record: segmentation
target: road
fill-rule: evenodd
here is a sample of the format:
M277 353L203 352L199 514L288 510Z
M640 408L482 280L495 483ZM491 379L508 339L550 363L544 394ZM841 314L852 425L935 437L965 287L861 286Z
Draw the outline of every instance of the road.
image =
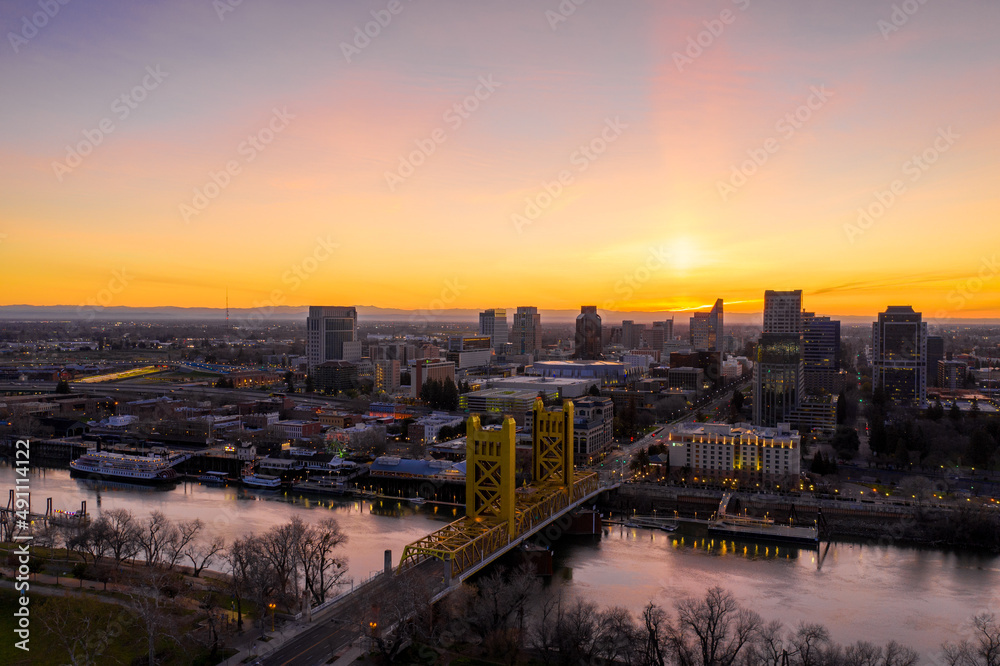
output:
M393 606L392 600L404 604L409 600L414 599L417 595L400 592L401 589L428 589L431 596L444 586L441 577L441 562L437 560L428 560L401 574L389 578L381 576L372 581L367 588L357 590L332 610L329 617L317 619L315 624L262 658L261 663L267 666L310 666L327 663L330 658L339 653L360 636L367 606L374 604L377 600Z
M199 396L218 396L230 398L235 401L258 400L266 399L276 392L271 390L236 389L218 388L211 386L185 386L174 384L158 384L138 382L119 381L103 383L81 383L70 382L69 386L73 394L88 393L114 397L119 394L141 394L167 396L174 394L191 394ZM352 401L348 398L342 398L312 394L295 393L288 395L299 405L318 407L333 407L346 408ZM57 382L17 382L0 384L0 393L18 391L35 391L53 393ZM409 408L413 414L431 413L432 409L419 406L414 406ZM451 412L455 414L464 414L464 412Z
M750 380L748 378L742 381L708 393L699 402L694 404L689 412L681 417L656 428L639 440L625 445L618 451L611 452L604 462L604 468L595 468L600 474L627 481L635 475L629 468L634 454L652 444L656 435L665 428L674 425L693 422L700 410L704 415L724 417L716 414L721 408L728 406L734 389L741 388Z
M360 632L359 627L347 618L338 616L315 625L262 659L261 663L271 666L323 664L357 638Z

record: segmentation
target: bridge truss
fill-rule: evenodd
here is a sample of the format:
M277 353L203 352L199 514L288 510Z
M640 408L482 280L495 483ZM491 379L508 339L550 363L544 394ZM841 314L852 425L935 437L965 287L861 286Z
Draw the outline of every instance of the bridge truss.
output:
M529 535L561 512L579 503L600 490L598 474L589 473L574 479L572 461L573 425L573 407L571 401L564 401L562 410L546 410L539 399L533 408L533 468L535 481L532 485L514 490L514 421L507 416L500 430L483 430L477 416L470 417L467 425L466 492L466 516L405 547L398 568L404 570L432 558L444 561L446 581L461 576L505 548Z

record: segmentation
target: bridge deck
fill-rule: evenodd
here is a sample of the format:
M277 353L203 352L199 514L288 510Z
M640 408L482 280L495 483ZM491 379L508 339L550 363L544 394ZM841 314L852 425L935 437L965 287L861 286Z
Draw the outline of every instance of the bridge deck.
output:
M580 506L600 493L616 486L600 486L597 474L588 474L575 481L569 493L565 487L550 485L519 490L517 494L515 515L516 525L512 535L507 522L496 519L464 517L409 545L403 551L399 567L400 572L432 558L440 559L444 564L444 578L448 585L460 582L569 511Z

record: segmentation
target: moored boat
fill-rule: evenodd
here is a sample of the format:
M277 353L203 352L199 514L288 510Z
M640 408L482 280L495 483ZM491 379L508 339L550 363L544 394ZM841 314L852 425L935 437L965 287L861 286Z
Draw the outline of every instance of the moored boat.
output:
M269 490L278 490L281 486L281 478L277 476L258 474L250 473L252 474L244 474L241 478L242 483L246 486L250 488Z
M343 495L347 493L348 489L343 481L335 479L313 478L296 482L292 484L293 490L300 492L330 495Z
M230 480L226 472L208 471L198 476L197 480L202 483L211 484L227 484Z
M188 459L188 454L162 452L154 452L144 456L124 454L88 449L87 453L70 462L71 473L76 476L95 477L144 484L157 484L177 481L180 477L174 466Z

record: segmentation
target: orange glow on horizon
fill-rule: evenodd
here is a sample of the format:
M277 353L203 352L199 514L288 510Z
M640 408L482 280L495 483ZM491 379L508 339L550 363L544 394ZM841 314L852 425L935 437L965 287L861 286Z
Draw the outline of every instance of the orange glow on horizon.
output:
M554 29L533 3L466 9L410 5L371 44L349 59L337 45L372 17L365 8L306 0L295 8L244 3L221 23L205 6L128 5L100 20L71 3L0 72L2 89L15 91L0 123L0 280L3 305L224 307L227 289L231 308L349 304L427 312L518 305L572 311L587 303L615 313L695 312L723 298L726 314L757 314L766 289L803 289L803 308L821 314L874 318L889 305L909 304L931 321L1000 318L999 197L995 192L1000 87L987 85L1000 66L994 35L1000 8L979 2L969 13L926 2L905 29L885 39L865 3L786 10L725 2L736 18L688 64L673 57L719 13L696 2L586 5ZM116 97L144 80L147 64L170 73L123 117ZM86 153L72 169L56 169L82 144ZM103 119L114 128L88 147Z

